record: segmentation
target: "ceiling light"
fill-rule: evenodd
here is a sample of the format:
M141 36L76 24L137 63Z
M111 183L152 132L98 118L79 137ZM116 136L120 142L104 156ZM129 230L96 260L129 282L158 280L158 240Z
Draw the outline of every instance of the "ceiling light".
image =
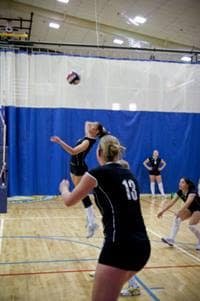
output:
M113 103L112 106L112 110L120 110L120 104L118 103Z
M128 38L128 45L129 47L142 48L149 47L150 45L150 43L142 40L138 41L140 40L136 40L132 38Z
M57 23L51 22L49 23L49 27L56 29L59 29L60 27L61 26Z
M136 18L128 18L129 23L131 23L137 26L138 26L145 23L146 22L146 18L139 16L134 17Z
M125 42L123 40L115 38L113 41L113 43L120 45L121 45Z
M67 3L70 1L68 0L57 0L59 2L68 4Z
M140 16L136 16L134 19L136 23L143 24L146 22L146 18Z
M130 103L129 106L129 110L132 111L136 111L137 109L137 104L135 103Z
M187 62L191 62L191 57L187 56L183 56L181 59L182 61Z

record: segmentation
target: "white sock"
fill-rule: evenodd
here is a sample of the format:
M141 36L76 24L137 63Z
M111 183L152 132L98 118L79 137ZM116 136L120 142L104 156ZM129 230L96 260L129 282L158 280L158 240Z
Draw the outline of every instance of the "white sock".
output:
M198 243L200 243L200 230L199 230L197 225L190 225L188 226L189 228L197 238L198 239Z
M128 282L128 287L132 287L135 288L139 287L139 286L135 278L135 276L133 276Z
M155 182L150 182L150 186L151 194L154 195L155 195Z
M173 221L173 224L172 225L170 238L174 240L175 240L175 238L179 229L181 221L182 221L180 217L177 218L176 216Z
M161 195L165 195L164 191L163 184L161 181L159 184L158 182L158 187L161 194Z
M91 225L95 223L95 217L93 209L93 206L92 205L86 208L84 209L86 209L86 213L88 221L88 224Z

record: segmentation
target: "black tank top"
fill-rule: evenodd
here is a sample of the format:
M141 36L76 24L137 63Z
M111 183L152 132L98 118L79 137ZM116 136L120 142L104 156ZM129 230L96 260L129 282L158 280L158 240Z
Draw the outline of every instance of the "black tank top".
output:
M70 162L75 166L84 166L85 164L85 158L94 144L95 144L96 140L95 138L84 137L84 138L78 140L76 144L76 146L81 144L83 141L87 140L89 141L89 145L87 149L84 151L76 155L71 156L71 160Z
M151 168L152 166L152 171L158 171L161 161L161 158L159 157L157 158L149 157L149 164Z
M102 220L104 228L104 232L105 240L115 242L115 241L140 240L146 240L148 239L143 219L141 212L139 196L139 190L137 182L130 170L121 167L121 165L117 163L109 163L87 172L96 179L98 184L94 189L95 201L102 215Z
M194 189L189 189L189 191L185 194L181 191L183 190L178 190L177 193L177 195L184 201L182 202L186 202L189 195L190 194L195 194L195 196L192 203L196 203L195 202L200 205L200 198L196 190Z

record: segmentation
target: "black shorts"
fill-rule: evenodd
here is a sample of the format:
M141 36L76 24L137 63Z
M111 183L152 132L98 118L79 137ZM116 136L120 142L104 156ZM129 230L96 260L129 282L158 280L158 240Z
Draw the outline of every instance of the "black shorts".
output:
M149 173L149 175L153 175L157 176L160 175L160 171L158 170L150 170Z
M151 249L149 240L145 240L141 241L134 241L128 242L126 241L118 243L116 242L105 242L99 257L98 263L118 268L129 271L138 271L142 269L144 267L148 260L150 256Z
M70 173L71 173L77 176L83 176L86 171L88 171L88 168L86 164L84 165L78 166L74 164L71 162L70 165Z

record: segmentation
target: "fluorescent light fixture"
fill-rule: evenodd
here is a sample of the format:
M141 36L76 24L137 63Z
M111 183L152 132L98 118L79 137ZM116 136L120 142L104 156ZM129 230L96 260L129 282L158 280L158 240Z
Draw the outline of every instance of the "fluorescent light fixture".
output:
M187 56L183 56L181 59L182 61L187 62L191 62L191 57Z
M69 1L70 0L56 0L59 2L67 4Z
M120 110L120 104L118 103L113 103L112 106L112 110Z
M129 106L129 110L132 111L136 111L137 109L137 104L135 103L130 103Z
M146 22L146 18L140 16L136 16L134 19L136 23L143 24Z
M150 43L142 40L136 40L132 38L128 38L128 46L131 47L142 48L149 47Z
M57 23L51 22L49 23L49 27L56 29L59 29L60 27L61 26Z
M113 43L120 45L121 45L125 42L123 40L115 38L113 41Z
M134 17L136 18L128 18L128 22L133 24L137 26L138 26L145 23L146 22L146 18L139 16Z

